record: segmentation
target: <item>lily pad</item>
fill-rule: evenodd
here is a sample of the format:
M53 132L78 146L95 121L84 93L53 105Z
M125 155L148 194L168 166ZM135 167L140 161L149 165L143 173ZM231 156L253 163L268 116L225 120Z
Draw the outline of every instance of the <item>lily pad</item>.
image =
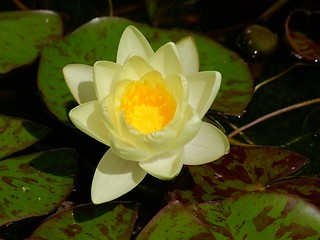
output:
M320 208L320 188L319 190L320 182L320 178L312 177L300 177L298 178L290 179L278 182L270 186L270 189L280 192L292 194L297 195L305 199L314 205Z
M214 239L224 240L233 239L277 239L281 240L296 239L303 239L314 240L319 239L320 233L320 210L313 205L296 196L277 193L259 192L253 192L235 196L219 203L205 203L194 206L193 209L199 219L208 224Z
M320 232L320 211L318 208L299 197L292 195L286 195L281 193L269 192L252 192L238 194L225 200L216 202L208 202L191 205L184 205L178 201L171 202L158 213L141 232L136 240L145 239L216 239L222 240L235 239L281 239L285 240L290 239L318 239Z
M141 232L138 236L136 240L142 240L147 239L151 240L166 239L201 239L205 240L214 239L211 234L206 225L194 216L192 212L187 209L187 207L182 204L178 201L175 201L170 203L159 212L147 225Z
M5 157L11 154L19 151L24 149L38 141L48 133L49 128L39 125L27 120L3 115L0 115L0 159Z
M51 216L34 231L32 235L32 239L36 239L36 237L47 240L54 239L64 240L71 239L83 240L92 239L130 239L132 235L134 226L138 215L138 204L133 202L109 202L109 203L98 205L90 204L80 205L69 210L58 213Z
M156 29L146 25L119 18L107 18L97 18L83 25L75 31L61 40L55 42L50 46L44 48L42 52L38 74L38 86L47 108L62 122L69 124L68 112L76 103L65 83L62 72L62 68L66 65L72 63L81 63L91 65L98 60L104 60L115 61L120 37L125 28L129 25L135 25L146 37L155 50L167 42L171 41L175 42L186 36L193 35L199 48L200 66L201 70L217 70L221 72L223 76L223 80L221 89L212 107L213 110L236 115L241 115L250 100L252 96L253 84L252 76L246 63L234 52L227 49L213 40L192 32L180 30L164 30Z
M181 175L177 182L177 188L175 192L176 198L181 201L186 203L203 202L222 199L243 191L247 192L267 189L269 186L278 181L288 178L288 176L297 172L308 163L308 159L296 153L281 148L262 146L256 146L252 147L233 147L228 154L216 161L205 165L195 166L189 166L188 171Z
M320 59L320 36L319 32L320 16L320 11L311 12L299 9L297 9L290 13L286 21L285 28L286 37L290 46L293 50L295 54L299 59L303 59L309 61L318 62Z
M0 74L6 73L13 69L33 62L38 57L41 50L47 42L62 35L62 23L59 15L50 11L14 11L12 12L4 12L0 13L0 30L1 28L0 37Z
M46 151L0 161L0 226L20 220L36 216L48 214L57 208L61 202L65 200L72 191L74 184L73 176L76 172L75 165L75 151L71 149L55 149L57 150Z

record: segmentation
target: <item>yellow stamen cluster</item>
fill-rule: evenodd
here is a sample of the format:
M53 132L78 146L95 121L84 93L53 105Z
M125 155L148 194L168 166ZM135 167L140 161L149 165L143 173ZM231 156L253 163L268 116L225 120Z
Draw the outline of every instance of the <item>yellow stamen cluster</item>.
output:
M176 101L167 86L161 75L157 71L152 71L143 76L140 80L131 82L126 88L122 100L121 108L124 112L126 121L133 127L146 134L161 130L173 119L176 108Z

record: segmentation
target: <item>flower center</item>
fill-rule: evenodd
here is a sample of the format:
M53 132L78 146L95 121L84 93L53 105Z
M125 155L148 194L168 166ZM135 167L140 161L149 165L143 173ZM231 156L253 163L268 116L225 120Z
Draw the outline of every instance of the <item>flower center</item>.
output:
M141 132L148 134L157 131L162 130L165 125L173 119L176 108L176 101L168 88L161 75L157 71L152 71L143 76L139 81L132 81L125 90L121 105L121 109L125 112L125 119L129 124Z

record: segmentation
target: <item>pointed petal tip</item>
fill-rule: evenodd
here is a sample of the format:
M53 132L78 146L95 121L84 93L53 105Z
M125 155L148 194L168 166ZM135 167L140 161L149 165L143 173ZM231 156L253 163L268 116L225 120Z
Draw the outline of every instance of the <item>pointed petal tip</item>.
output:
M229 141L227 137L221 130L209 123L203 122L200 130L197 136L188 143L185 147L185 159L184 164L189 165L199 165L208 163L216 160L228 153L230 149L230 145Z
M79 104L93 100L96 98L93 85L93 70L92 66L87 65L83 64L67 64L62 70L62 72L66 83L70 91L75 99Z
M91 199L94 204L99 204L111 201L116 199L127 193L137 186L144 178L147 173L141 168L137 162L130 161L123 159L116 155L113 151L109 149L103 157L99 163L94 175L91 188Z
M221 84L221 80L222 76L220 72L216 71L204 71L193 74L188 77L189 82L189 102L199 113L202 119L206 113L210 108L216 97L219 91Z
M121 65L108 61L97 61L93 66L94 85L94 89L96 94L97 99L101 102L103 98L104 98L110 94L112 90L112 86L116 80L116 76L120 69L121 69Z
M185 76L188 76L195 73L199 72L199 67L200 65L199 60L199 56L197 47L195 39L191 36L187 36L178 41L176 44L180 57L182 64Z
M164 78L171 75L178 75L183 74L183 68L182 63L178 50L176 46L173 42L168 42L159 48L155 53L149 60L149 62L151 66L162 74Z
M117 63L122 65L128 57L133 55L137 55L145 59L148 59L154 52L151 46L145 36L135 27L131 25L130 24L124 31L120 39L119 45L118 47L116 63Z
M99 110L99 105L97 101L92 101L80 105L72 109L69 113L69 117L73 124L80 130L91 137L104 144L110 145L110 143L108 131L105 127L101 114Z

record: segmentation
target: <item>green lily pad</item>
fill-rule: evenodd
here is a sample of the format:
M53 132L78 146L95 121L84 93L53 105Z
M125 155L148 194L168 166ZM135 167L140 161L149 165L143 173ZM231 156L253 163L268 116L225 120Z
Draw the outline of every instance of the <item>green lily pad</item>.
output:
M193 35L197 43L199 49L200 65L201 70L217 70L222 72L223 78L221 89L212 107L215 110L236 115L241 115L250 100L252 96L253 82L248 66L236 53L227 49L213 40L188 31L178 30L163 30L152 28L146 25L119 18L97 18L82 26L72 33L64 38L43 49L38 74L38 85L44 101L48 109L61 121L69 124L68 113L71 108L75 106L75 101L65 83L62 72L62 68L66 65L72 63L81 63L91 65L98 60L104 60L115 61L120 37L125 28L129 25L135 25L146 37L154 49L158 49L162 45L170 41L175 42L186 36Z
M38 141L48 133L49 128L39 125L27 120L3 115L0 115L0 159L5 157L11 154L19 151L24 149Z
M51 216L34 231L32 235L32 239L36 239L36 237L47 240L54 239L64 240L71 239L83 240L92 239L130 239L132 235L134 226L137 219L138 211L138 204L133 202L111 202L100 205L88 204L78 206L66 211L55 214Z
M4 12L0 13L0 68L0 74L6 73L13 69L33 62L39 55L40 51L47 42L62 35L62 25L60 16L54 12L48 11L15 11L11 12Z
M214 239L224 240L233 239L276 239L280 240L297 239L303 239L314 240L319 239L320 233L320 210L313 205L296 196L277 193L259 192L254 192L250 193L242 194L218 203L204 203L194 206L193 209L199 219L208 224Z
M308 163L308 159L296 153L281 148L262 146L255 146L253 147L233 147L228 154L216 161L205 165L193 166L188 166L188 172L184 173L177 181L177 188L175 192L176 198L185 203L204 202L214 200L223 199L243 191L249 191L264 190L277 181L285 179L290 175L295 173Z
M75 151L71 149L58 149L56 150L46 151L0 161L0 226L6 225L13 222L31 217L44 215L49 213L56 209L61 202L65 200L73 189L73 176L76 172L75 167Z
M170 239L200 239L207 240L214 239L211 234L206 225L201 221L194 216L192 212L188 210L186 206L182 205L179 201L175 201L170 203L159 212L146 226L140 233L137 238L137 240L142 240L149 239L147 240Z

